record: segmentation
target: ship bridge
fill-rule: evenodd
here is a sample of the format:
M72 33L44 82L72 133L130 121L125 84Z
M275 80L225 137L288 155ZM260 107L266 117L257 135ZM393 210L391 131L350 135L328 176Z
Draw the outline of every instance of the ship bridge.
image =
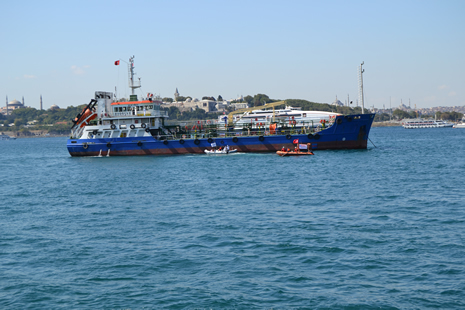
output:
M165 111L162 111L160 108L161 101L145 100L140 101L116 102L111 103L111 109L109 112L110 117L125 117L142 116L163 117L167 118L169 114Z

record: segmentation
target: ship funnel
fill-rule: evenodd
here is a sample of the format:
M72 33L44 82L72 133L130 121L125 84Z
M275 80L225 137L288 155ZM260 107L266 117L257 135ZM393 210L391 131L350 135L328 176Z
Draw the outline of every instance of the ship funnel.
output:
M95 99L97 100L98 104L97 111L98 115L98 119L106 116L110 113L111 113L111 104L113 101L113 93L111 92L96 91L95 94Z

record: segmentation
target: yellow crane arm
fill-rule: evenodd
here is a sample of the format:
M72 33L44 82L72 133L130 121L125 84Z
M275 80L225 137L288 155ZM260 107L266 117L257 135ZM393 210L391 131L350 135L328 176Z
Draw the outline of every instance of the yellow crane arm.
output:
M273 103L266 104L262 106L258 106L251 108L239 109L229 113L228 116L228 126L232 126L233 124L233 117L234 115L243 113L250 112L256 110L269 108L274 107L285 104L286 103L285 99L284 101L273 102Z

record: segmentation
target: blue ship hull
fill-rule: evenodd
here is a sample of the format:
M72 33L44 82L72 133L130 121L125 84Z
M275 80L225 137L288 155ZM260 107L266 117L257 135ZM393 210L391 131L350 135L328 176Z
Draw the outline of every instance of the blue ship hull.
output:
M283 147L294 148L293 140L298 139L300 143L311 143L312 150L337 149L366 149L369 132L374 118L374 114L358 114L360 115L338 116L332 126L317 133L307 134L295 134L279 135L222 137L190 139L158 140L152 136L142 137L108 138L80 139L69 139L66 145L71 156L96 156L101 155L120 156L143 155L167 155L204 153L204 149L211 149L211 143L215 142L217 146L224 146L229 145L230 149L236 149L240 152L276 152Z

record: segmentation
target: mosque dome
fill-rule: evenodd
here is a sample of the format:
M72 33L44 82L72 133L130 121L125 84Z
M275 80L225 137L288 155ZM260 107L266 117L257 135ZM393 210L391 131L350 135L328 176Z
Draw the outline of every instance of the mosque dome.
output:
M16 100L13 100L8 103L9 107L21 107L24 105L21 102L15 99Z
M57 105L52 105L50 108L50 110L60 109L61 108Z

